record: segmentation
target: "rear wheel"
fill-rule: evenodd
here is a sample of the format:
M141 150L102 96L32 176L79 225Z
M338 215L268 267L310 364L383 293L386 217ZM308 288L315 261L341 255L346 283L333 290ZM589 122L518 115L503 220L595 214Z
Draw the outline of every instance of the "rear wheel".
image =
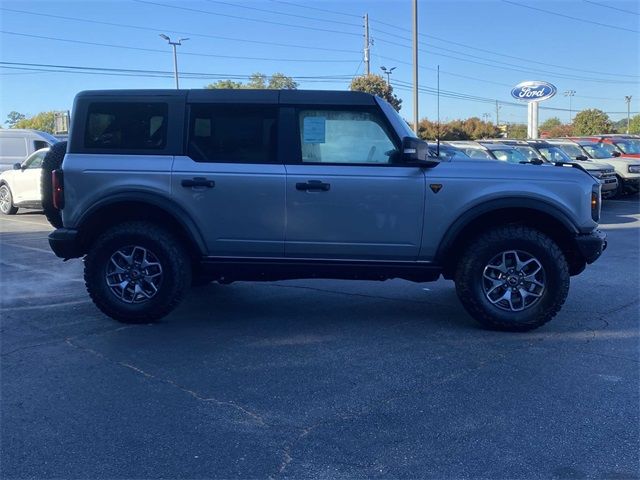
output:
M144 323L157 320L166 315L178 305L191 283L191 269L190 260L185 250L178 240L169 232L154 224L146 222L130 222L110 228L95 241L85 259L85 283L90 296L98 308L108 316L125 323Z
M456 289L463 306L479 322L486 328L509 331L525 331L537 328L554 318L566 299L569 286L569 271L567 261L557 244L547 236L534 229L522 226L504 226L486 232L468 246L459 262L455 275Z
M7 184L0 185L0 212L5 215L13 215L17 213L18 209L13 204L12 194Z

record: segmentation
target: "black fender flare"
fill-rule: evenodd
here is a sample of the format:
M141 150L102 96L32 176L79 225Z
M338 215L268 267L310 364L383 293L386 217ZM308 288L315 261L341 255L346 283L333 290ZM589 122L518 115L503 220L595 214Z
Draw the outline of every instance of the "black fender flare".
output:
M85 224L93 218L95 214L104 209L117 204L135 203L142 204L147 204L161 210L166 214L173 218L182 228L198 251L199 255L206 255L207 250L203 235L197 225L186 211L168 196L156 192L134 191L121 191L107 196L95 203L81 215L77 223L77 228L80 232Z
M476 205L470 208L460 215L450 225L439 243L435 258L437 262L442 263L446 260L448 250L453 246L461 232L476 219L485 214L495 211L507 209L520 209L534 210L546 215L550 216L563 225L569 233L576 235L581 232L568 215L556 206L544 200L519 197L507 197L487 201Z

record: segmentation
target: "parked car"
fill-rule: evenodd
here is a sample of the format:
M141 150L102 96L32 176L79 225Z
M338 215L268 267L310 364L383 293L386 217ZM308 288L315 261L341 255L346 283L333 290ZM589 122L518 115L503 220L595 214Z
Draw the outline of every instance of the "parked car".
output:
M62 211L63 226L49 234L50 247L60 258L84 257L84 276L90 297L105 314L124 322L147 322L163 317L177 305L195 277L222 282L318 278L382 280L396 278L422 282L453 278L461 302L474 318L488 328L522 331L538 327L556 315L567 297L570 279L599 257L606 246L605 235L597 229L601 205L600 184L580 168L541 167L492 161L439 161L386 101L363 92L282 90L131 90L82 92L75 98L70 139L60 168L51 164L53 191L53 205ZM383 151L387 162L380 162L376 152Z
M22 163L25 159L38 150L49 147L59 141L50 134L45 132L27 129L0 129L0 171L11 169L15 163Z
M620 155L627 157L640 158L640 139L638 136L621 134L617 135L612 134L608 135L585 137L576 137L579 139L591 140L608 144L613 146Z
M544 163L547 161L541 155L524 140L506 139L484 139L477 141L483 145L497 145L495 144L507 145L519 151L525 158L527 160L531 162L537 162L539 161Z
M440 158L441 160L448 161L459 159L463 159L467 160L471 158L461 150L453 146L447 142L440 142L439 145L435 142L428 142L429 148L430 153L435 156Z
M0 175L0 213L7 215L12 215L18 212L18 208L33 208L38 209L42 207L41 196L41 174L42 162L50 148L43 148L30 155L24 162L14 164L12 169L3 171Z
M539 157L551 162L561 162L576 163L586 170L597 179L601 184L603 198L611 198L616 196L620 193L619 189L620 187L616 176L614 167L607 163L597 162L590 160L571 159L561 148L544 140L529 140L527 142L530 147L535 149Z
M618 181L620 194L625 193L637 193L640 188L640 160L631 157L621 156L612 145L587 139L551 139L549 142L562 148L569 156L580 159L603 160L614 167Z
M450 144L459 149L472 158L481 159L487 159L498 160L516 164L525 163L529 163L527 157L511 146L501 143L482 143L474 141L451 141Z

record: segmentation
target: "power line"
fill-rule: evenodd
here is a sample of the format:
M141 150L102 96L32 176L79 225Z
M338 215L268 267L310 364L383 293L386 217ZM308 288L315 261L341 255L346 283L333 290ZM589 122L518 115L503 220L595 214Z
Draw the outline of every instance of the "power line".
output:
M509 0L500 0L504 3L545 13L565 18L584 23L597 25L600 26L617 30L618 31L622 30L634 33L640 33L640 31L632 29L626 28L620 26L607 24L590 20L588 20L560 13L523 4Z
M209 38L214 39L265 45L292 48L298 48L308 50L312 50L327 51L345 53L354 53L361 54L360 50L352 50L329 48L311 46L294 44L286 44L274 42L253 40L215 35L211 34L174 30L170 28L161 28L160 30L195 37ZM157 33L159 29L155 28L129 24L117 23L95 20L52 14L41 13L3 7L0 7L0 10L42 17L51 18L94 24L149 31Z
M576 80L604 82L621 83L637 83L625 80L617 82L607 79L599 79L588 77L583 77L566 73L559 73L543 70L538 70L530 67L522 66L515 64L462 52L421 41L419 44L428 47L474 58L486 61L513 67L517 67L517 71L526 73L531 72L538 72L550 75L554 75L560 78L567 78ZM606 72L601 72L578 69L574 69L570 67L556 66L560 68L604 75L612 75L616 77L623 76L636 78L640 76L632 75L617 74ZM402 44L382 38L383 42L403 48L412 48L408 45ZM404 37L400 37L396 35L376 29L377 32L409 42L411 39ZM474 63L478 62L450 56L443 54L430 51L430 53L449 58ZM532 61L532 63L536 63L544 65L549 65L542 62L538 62ZM525 58L521 60L527 61Z
M605 8L607 8L630 14L639 15L640 15L640 13L638 12L623 9L615 7L605 4L589 0L582 0L586 3L589 3L595 5Z
M533 60L529 58L521 57L498 52L492 50L481 48L471 45L454 41L429 34L419 33L419 37L429 38L446 43L498 56L555 68L560 68L575 71L580 71L586 73L591 73L601 75L608 75L617 77L622 76L636 78L640 78L640 75L634 75L608 72L596 71L572 67ZM408 29L377 20L371 20L372 23L376 23L410 33ZM406 37L399 37L393 33L378 29L377 30L379 33L408 41L412 40ZM434 45L421 42L422 45L428 46L432 46L436 48L442 48ZM461 51L456 53L462 54Z
M233 3L217 0L205 0L211 3L224 5L231 6L235 8L242 8L255 11L286 16L290 17L306 19L315 21L326 22L333 24L338 24L360 28L361 26L353 23L340 21L307 16L290 13L271 10L245 5Z
M300 4L292 2L280 0L271 0L272 2L284 4L317 11L350 17L361 18L360 15L346 13L322 8L314 7L307 5Z
M68 39L15 32L6 31L0 30L0 33L4 34L49 40L106 47L158 53L166 54L166 50L158 49L154 49L113 44L86 41L74 39ZM250 57L234 55L226 55L188 52L184 52L180 54L182 55L236 59L289 62L304 63L354 63L355 60L336 60L314 59L271 58L263 57Z
M219 17L224 17L238 19L242 20L288 27L330 33L361 37L361 33L354 33L322 28L299 25L290 24L268 20L250 18L228 14L224 14L217 12L174 5L170 5L146 0L133 0L134 2L169 8L198 13L202 13Z

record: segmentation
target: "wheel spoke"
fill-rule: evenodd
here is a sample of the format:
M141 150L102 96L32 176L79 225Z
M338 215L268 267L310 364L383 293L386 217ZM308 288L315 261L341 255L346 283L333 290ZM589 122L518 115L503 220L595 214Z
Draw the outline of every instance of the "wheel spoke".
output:
M128 245L115 251L110 258L106 268L105 280L112 293L119 299L127 304L145 302L158 294L163 275L162 265L154 253L139 245Z

